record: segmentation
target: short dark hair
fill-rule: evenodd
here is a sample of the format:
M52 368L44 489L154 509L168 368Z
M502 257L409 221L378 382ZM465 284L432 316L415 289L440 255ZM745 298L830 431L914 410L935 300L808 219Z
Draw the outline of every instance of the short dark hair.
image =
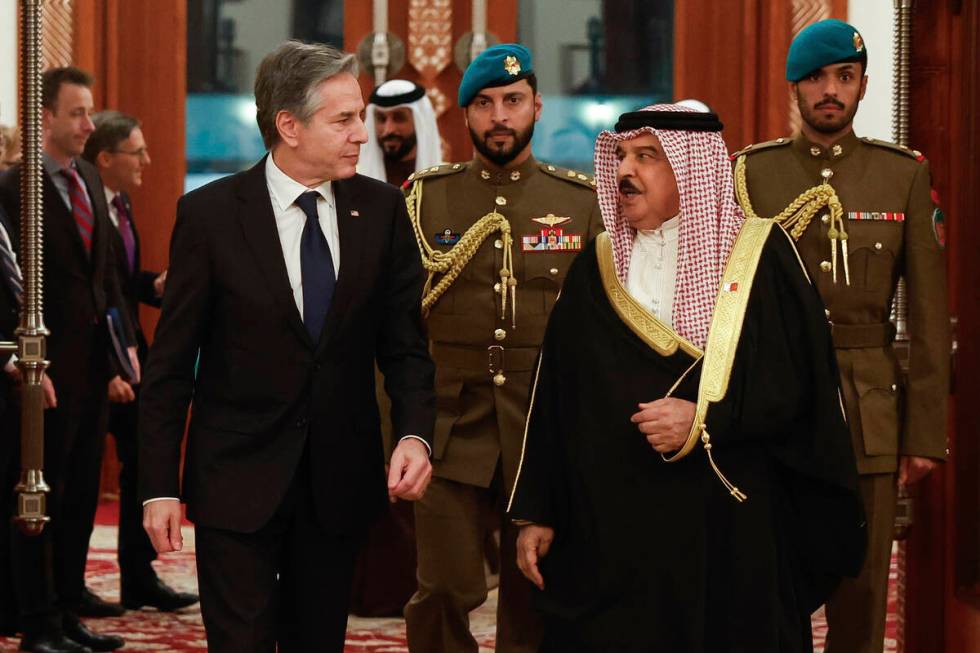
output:
M96 130L88 137L82 156L86 160L94 164L98 154L104 151L115 151L119 144L129 138L135 128L140 127L140 122L132 116L116 111L104 111L93 114L92 118Z
M254 89L256 108L256 119L266 148L271 150L280 139L276 123L276 115L282 110L288 111L305 124L319 108L316 90L322 82L339 74L348 73L357 78L357 60L353 54L344 53L330 45L306 43L295 40L289 40L282 43L262 60L257 71Z
M50 111L55 112L58 95L62 84L74 84L91 89L94 84L94 78L90 73L73 66L47 69L42 75L42 107Z

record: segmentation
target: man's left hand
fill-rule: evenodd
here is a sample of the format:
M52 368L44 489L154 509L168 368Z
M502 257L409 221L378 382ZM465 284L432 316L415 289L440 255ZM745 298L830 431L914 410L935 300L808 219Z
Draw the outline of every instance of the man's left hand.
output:
M127 350L130 362L133 368L136 377L129 382L134 385L140 384L141 378L141 372L137 349L136 347L128 347Z
M388 473L388 492L391 500L401 499L413 501L421 498L425 491L431 478L432 469L427 448L422 442L414 438L407 438L400 441L392 453L391 461Z
M639 403L640 411L631 416L631 420L645 436L647 440L655 450L662 454L672 452L681 448L687 440L693 423L696 407L695 403L675 398L666 398L647 403Z
M898 483L900 487L905 487L916 483L933 471L938 466L938 462L929 458L914 456L902 456L900 460Z

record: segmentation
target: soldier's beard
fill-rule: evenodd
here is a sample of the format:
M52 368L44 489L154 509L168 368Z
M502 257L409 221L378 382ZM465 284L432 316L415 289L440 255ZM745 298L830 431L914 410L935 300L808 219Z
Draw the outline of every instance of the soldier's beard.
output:
M482 138L471 126L469 130L474 147L487 159L498 166L504 167L516 158L530 142L533 136L535 122L531 122L530 126L526 130L518 131L513 129L499 128L485 132ZM501 147L487 145L493 134L509 133L513 139L512 145Z
M808 105L797 90L797 103L800 110L802 120L815 131L824 134L835 134L842 131L852 123L859 104L858 99L849 107L838 100L823 98L812 107ZM842 109L842 113L835 119L826 119L818 105L828 104L832 103Z
M402 161L417 146L417 138L414 132L408 136L403 137L393 134L381 139L380 143L385 160L392 162Z

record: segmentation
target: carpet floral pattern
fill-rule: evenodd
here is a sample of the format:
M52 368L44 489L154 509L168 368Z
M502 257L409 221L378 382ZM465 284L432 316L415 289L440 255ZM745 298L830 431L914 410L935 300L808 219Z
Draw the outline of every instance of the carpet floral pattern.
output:
M193 606L174 614L160 613L154 610L130 612L119 618L88 620L90 626L102 633L119 634L127 640L123 651L166 653L187 653L208 651L199 606ZM87 584L99 595L114 602L119 600L119 574L116 562L116 505L104 503L100 508L95 531L92 538L87 571ZM407 653L404 621L400 619L367 619L350 617L345 653ZM194 556L194 533L192 527L186 525L183 529L185 548L181 553L168 555L156 563L159 575L169 584L179 590L197 592ZM495 590L485 605L471 614L471 628L480 646L479 653L493 653L496 597ZM897 630L895 581L897 572L893 555L885 652L897 653L896 636ZM815 650L821 653L826 633L826 624L821 610L813 618ZM17 651L18 640L0 637L0 651Z

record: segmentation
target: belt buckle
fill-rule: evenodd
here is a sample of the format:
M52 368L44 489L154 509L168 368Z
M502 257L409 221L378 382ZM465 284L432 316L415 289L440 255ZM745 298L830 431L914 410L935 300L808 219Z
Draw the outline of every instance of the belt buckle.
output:
M487 348L488 354L488 366L490 375L494 375L503 370L504 356L504 348L499 345L492 345Z
M506 383L506 378L503 373L504 355L504 348L499 345L492 345L488 347L488 363L489 373L495 386L500 387Z

